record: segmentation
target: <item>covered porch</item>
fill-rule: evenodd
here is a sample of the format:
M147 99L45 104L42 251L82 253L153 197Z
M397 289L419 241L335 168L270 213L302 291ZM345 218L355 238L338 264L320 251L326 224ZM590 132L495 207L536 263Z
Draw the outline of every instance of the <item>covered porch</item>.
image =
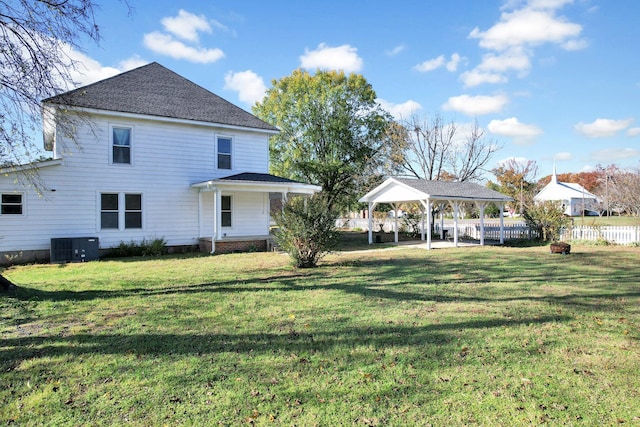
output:
M321 187L268 174L254 173L243 173L191 184L191 187L198 190L199 240L210 253L245 251L252 249L259 250L270 242L271 208L271 201L274 195L283 202L293 194L311 195L320 191Z
M447 205L452 206L454 222L453 244L456 248L461 240L458 234L458 222L461 203L474 203L480 211L480 245L485 245L484 218L485 209L491 202L499 206L500 216L500 244L504 244L504 204L514 199L495 191L474 183L462 182L432 181L391 177L362 197L359 201L368 204L368 243L373 244L373 213L376 207L383 202L389 204L393 207L395 214L394 241L398 244L398 209L402 203L416 203L420 206L422 214L421 240L426 242L426 249L432 249L431 225L433 221L432 214L435 206L442 212ZM443 217L441 214L441 239L444 239ZM430 231L425 233L425 229Z

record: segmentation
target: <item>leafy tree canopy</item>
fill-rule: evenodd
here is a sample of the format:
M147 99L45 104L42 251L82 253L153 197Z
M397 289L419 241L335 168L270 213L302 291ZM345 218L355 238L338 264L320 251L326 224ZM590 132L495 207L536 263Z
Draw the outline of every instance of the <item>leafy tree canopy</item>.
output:
M345 207L356 200L360 192L372 180L377 178L384 163L385 149L384 143L391 120L391 116L377 104L375 91L362 75L333 71L318 71L314 74L299 69L279 80L274 80L264 99L253 107L254 114L280 129L280 133L270 139L270 167L273 174L321 185L330 207Z

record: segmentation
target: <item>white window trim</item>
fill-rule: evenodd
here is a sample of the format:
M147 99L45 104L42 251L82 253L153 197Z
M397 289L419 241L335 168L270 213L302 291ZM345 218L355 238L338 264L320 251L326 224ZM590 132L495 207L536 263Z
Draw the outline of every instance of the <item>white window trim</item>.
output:
M122 191L102 190L97 192L96 197L97 212L96 231L103 233L114 233L127 232L144 231L146 228L146 218L145 195L143 191L132 190L130 191ZM101 196L103 194L118 194L118 228L102 228L101 213L102 213ZM125 198L125 194L136 194L141 196L141 206L142 228L125 228L125 215L126 211Z
M234 137L229 135L219 134L215 136L215 165L217 170L226 171L233 171L235 164L235 144ZM219 147L218 140L222 138L225 139L229 139L231 142L231 154L230 152L231 160L230 158L231 166L229 169L222 169L219 167L218 156L220 154L218 148Z
M25 217L26 215L27 210L26 201L26 193L22 192L0 192L0 205L2 204L1 201L1 196L4 195L20 195L21 197L22 214L2 214L0 206L0 217L11 218Z
M109 145L108 149L109 153L109 164L116 166L129 167L134 166L134 161L135 157L134 155L135 137L134 126L130 125L111 123L109 126ZM130 144L129 148L130 152L130 163L118 163L114 162L113 157L113 132L114 128L124 128L130 130Z

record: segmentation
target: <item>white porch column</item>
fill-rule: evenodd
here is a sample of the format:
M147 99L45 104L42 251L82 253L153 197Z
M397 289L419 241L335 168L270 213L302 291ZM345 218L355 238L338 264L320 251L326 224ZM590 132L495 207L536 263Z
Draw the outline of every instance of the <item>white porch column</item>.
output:
M212 239L212 249L215 244L214 242L222 235L221 226L221 190L216 188L214 195L214 216L215 220L214 225L214 235Z
M500 244L504 244L504 203L500 203L499 207L500 213Z
M486 203L484 202L476 202L480 210L480 245L484 245L485 234L484 221L484 213L486 205Z

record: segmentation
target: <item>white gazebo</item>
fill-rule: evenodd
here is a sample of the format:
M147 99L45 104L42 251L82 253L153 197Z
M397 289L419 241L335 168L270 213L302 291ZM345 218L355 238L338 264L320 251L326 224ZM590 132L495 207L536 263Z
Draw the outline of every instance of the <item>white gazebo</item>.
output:
M424 213L426 210L426 221L429 229L432 221L431 214L433 206L443 207L449 203L454 209L454 245L458 247L458 220L460 204L464 202L471 202L476 204L480 211L480 244L484 246L484 210L488 204L493 203L499 206L500 216L500 244L504 243L504 204L514 199L501 193L471 182L459 182L435 181L390 177L361 198L360 202L368 203L368 238L369 244L373 244L372 223L373 212L378 204L383 203L391 204L397 213L400 203L419 203L423 212L423 218L421 239L425 241L425 217ZM431 250L431 233L426 233L427 248ZM397 214L395 217L396 224L394 240L398 242Z

